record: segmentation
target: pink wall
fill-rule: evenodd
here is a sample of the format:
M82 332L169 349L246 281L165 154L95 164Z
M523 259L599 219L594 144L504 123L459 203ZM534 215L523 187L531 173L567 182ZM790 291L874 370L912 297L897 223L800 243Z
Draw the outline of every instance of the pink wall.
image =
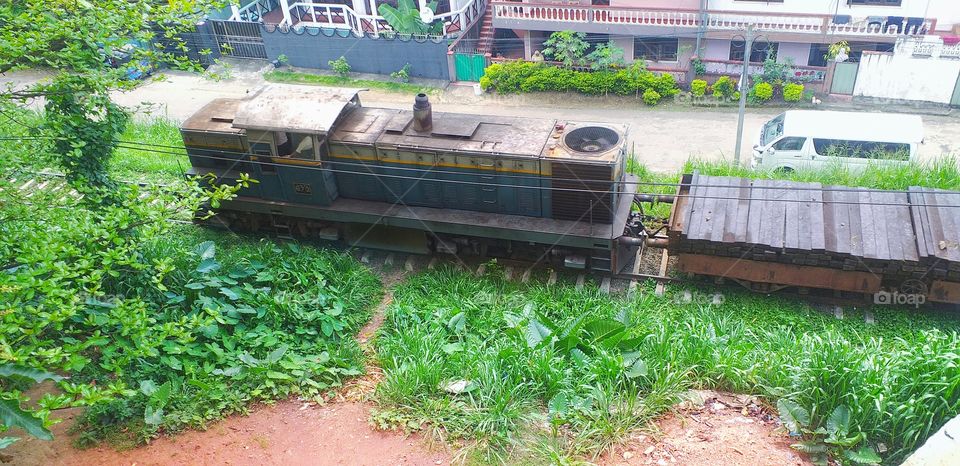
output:
M610 0L610 5L618 7L647 8L679 9L681 10L690 9L695 10L699 9L700 4L700 0Z

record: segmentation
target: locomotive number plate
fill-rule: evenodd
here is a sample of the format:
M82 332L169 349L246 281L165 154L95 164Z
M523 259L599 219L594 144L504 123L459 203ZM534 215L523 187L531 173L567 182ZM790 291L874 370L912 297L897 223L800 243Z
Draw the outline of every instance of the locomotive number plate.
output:
M294 183L293 188L294 186L294 191L298 194L302 194L307 195L312 194L312 188L310 184L304 183Z

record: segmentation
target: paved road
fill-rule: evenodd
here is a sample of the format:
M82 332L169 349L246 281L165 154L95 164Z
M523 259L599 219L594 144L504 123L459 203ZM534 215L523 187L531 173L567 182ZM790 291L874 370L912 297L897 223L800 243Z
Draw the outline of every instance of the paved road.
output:
M729 109L691 109L687 107L646 107L642 102L621 98L600 98L575 95L523 95L517 96L475 95L471 86L453 86L433 98L434 109L438 111L596 121L624 122L630 125L629 145L642 162L654 171L675 172L690 158L719 159L732 160L736 138L737 114ZM138 106L141 113L147 111L181 121L212 98L243 96L262 83L260 62L249 62L234 69L232 78L224 81L214 81L192 74L173 72L165 74L166 79L147 82L132 91L115 94L116 101L130 107ZM924 116L927 138L920 151L921 158L927 159L947 154L960 154L960 119L950 116ZM413 96L374 90L362 94L363 105L393 108L410 108ZM743 149L746 156L749 152L760 126L779 110L749 109L746 116ZM870 124L869 118L849 124Z

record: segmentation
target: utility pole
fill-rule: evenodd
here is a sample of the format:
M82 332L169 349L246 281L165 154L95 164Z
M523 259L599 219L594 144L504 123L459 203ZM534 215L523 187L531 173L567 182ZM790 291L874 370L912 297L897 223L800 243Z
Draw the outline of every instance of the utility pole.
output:
M752 46L754 30L754 26L752 24L747 27L745 38L744 60L742 74L740 81L740 94L738 124L737 132L736 147L734 155L735 166L740 164L740 156L742 144L743 129L745 113L746 97L749 87L749 71L750 57L752 50Z
M703 55L702 50L702 43L707 26L707 10L708 0L700 0L699 17L699 25L697 33L695 54L697 57L702 59Z

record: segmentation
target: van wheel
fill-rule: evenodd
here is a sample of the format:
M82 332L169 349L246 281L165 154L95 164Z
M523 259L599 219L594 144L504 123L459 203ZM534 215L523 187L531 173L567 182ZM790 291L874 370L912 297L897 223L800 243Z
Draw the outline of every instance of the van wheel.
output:
M780 167L776 169L773 172L779 175L786 175L794 172L794 169L793 169L789 167Z

